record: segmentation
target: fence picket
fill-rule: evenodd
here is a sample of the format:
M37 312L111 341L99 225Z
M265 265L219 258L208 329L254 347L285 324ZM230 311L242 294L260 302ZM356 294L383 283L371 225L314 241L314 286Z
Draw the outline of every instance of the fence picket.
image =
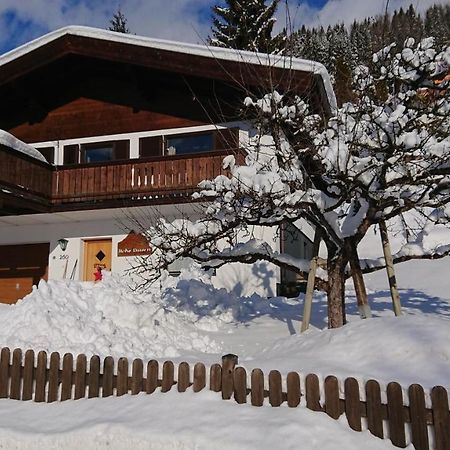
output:
M276 370L272 370L269 374L269 402L273 407L277 407L281 405L283 401L282 390L282 385L281 376L280 372Z
M154 360L148 361L146 378L143 377L143 360L133 359L131 377L127 358L119 358L116 377L114 373L114 358L106 357L103 364L103 374L100 374L100 357L92 356L87 372L86 355L79 354L73 371L73 354L65 354L61 363L59 352L51 353L47 368L47 353L43 351L38 352L36 368L34 350L26 350L24 357L21 349L15 349L11 356L11 349L3 348L0 353L0 397L27 400L34 398L36 402L57 402L61 383L61 400L84 398L88 387L88 398L98 397L102 387L102 396L131 394L136 395L144 390L149 394L161 385L161 392L168 392L174 384L174 365L171 360L163 363L161 380L159 378L159 363ZM381 389L378 381L370 380L365 385L365 401L360 401L359 386L356 378L347 378L344 382L344 399L339 398L339 380L334 376L328 376L324 381L325 402L322 408L318 376L310 373L305 380L306 405L308 409L325 412L336 420L345 411L348 423L353 430L362 431L362 417L367 417L368 428L373 435L383 438L383 420L388 419L389 438L396 447L406 447L405 422L410 422L412 442L416 450L429 450L431 441L437 450L450 450L450 413L446 388L435 386L431 392L432 410L426 408L424 388L416 383L408 388L409 404L404 407L402 388L398 383L389 383L386 390L387 404L381 403ZM276 370L270 371L268 391L264 391L264 374L259 368L251 371L251 387L247 390L247 374L244 368L236 367L237 355L227 355L222 358L223 366L215 364L210 367L210 391L221 392L224 399L234 397L237 403L246 403L248 392L253 406L262 406L267 393L272 407L279 407L285 399L289 407L297 407L301 401L300 375L296 372L289 372L286 379L287 390L283 393L281 373ZM204 363L198 363L194 366L192 383L190 379L190 367L186 361L178 365L177 387L179 392L184 392L192 384L195 393L206 387L206 369ZM427 435L434 432L433 438ZM234 391L229 393L230 386Z
M222 356L222 379L221 383L222 387L222 399L226 400L231 398L234 391L233 382L234 378L233 373L235 367L238 363L238 356L231 354Z
M143 391L143 361L140 359L134 359L132 366L131 390L131 394L136 395Z
M82 354L78 354L76 362L76 369L75 373L74 382L75 388L74 399L80 399L85 397L86 393L86 378L87 360L86 355Z
M432 407L434 426L434 438L436 450L446 450L450 449L450 416L447 390L441 386L434 386L431 392Z
M47 363L47 353L44 351L40 351L37 358L36 377L35 392L35 396L34 398L35 402L44 402L45 400L46 377Z
M220 392L221 390L222 368L220 364L213 364L210 369L210 390L214 392Z
M406 445L406 441L404 421L403 400L402 390L399 384L394 382L390 382L387 387L387 398L388 402L387 407L388 412L389 432L391 441L395 446L404 448Z
M203 363L196 363L194 367L193 388L193 392L198 392L204 389L206 385L206 369Z
M252 369L251 378L251 404L254 406L263 406L264 400L264 375L261 369Z
M114 366L114 360L110 355L104 359L103 367L102 386L102 397L107 397L112 395L113 393Z
M374 380L369 380L366 384L365 390L366 390L367 417L368 423L368 428L371 433L376 436L382 439L384 438L383 425L382 407L381 398L381 391L379 383Z
M186 362L181 362L178 367L177 386L178 393L179 392L185 392L186 390L190 385L190 371L189 364Z
M359 385L356 379L351 377L346 379L344 383L345 399L345 411L348 423L351 428L356 431L362 431L361 416L360 398L359 391Z
M297 372L289 372L287 376L287 402L289 407L296 407L300 404L301 398L300 377Z
M33 391L34 371L35 371L34 366L35 358L33 350L27 350L25 354L24 363L23 375L22 392L22 400L31 400L33 395Z
M119 359L117 369L117 383L116 396L122 396L128 392L128 359L124 357Z
M412 442L416 450L429 450L429 445L426 418L426 411L424 391L421 385L414 384L409 387L408 394L409 398L412 436Z
M0 398L8 398L9 390L9 373L10 353L10 349L5 347L6 348L2 348L0 356Z
M320 404L320 397L319 380L316 374L308 374L305 379L306 401L306 405L308 409L315 411L321 411L323 410Z
M88 398L94 398L99 397L100 383L100 357L95 355L90 358L89 366L88 385Z
M234 381L233 379L234 387L234 397L237 403L240 404L246 403L247 389L247 375L245 370L243 367L239 367L234 370Z
M9 398L13 399L20 400L21 374L22 357L22 353L21 349L16 348L13 352L12 360L10 386L10 393Z
M148 362L147 367L146 390L146 394L150 394L154 392L158 385L159 364L156 360L152 360Z
M54 402L58 400L59 386L59 376L60 360L60 356L58 352L53 352L50 356L50 360L48 388L48 396L47 400L49 403Z
M73 371L73 355L69 353L66 353L63 358L62 380L61 395L61 401L72 399Z
M329 376L324 380L325 402L325 412L332 418L337 420L341 416L340 407L339 386L337 378L334 376Z
M163 365L163 372L161 388L161 392L166 392L170 391L174 383L174 366L172 362L170 361L165 361Z

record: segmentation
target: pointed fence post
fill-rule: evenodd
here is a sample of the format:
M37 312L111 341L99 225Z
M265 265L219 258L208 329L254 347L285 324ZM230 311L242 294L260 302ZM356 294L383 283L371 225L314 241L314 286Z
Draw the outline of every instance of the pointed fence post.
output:
M393 309L396 316L400 316L402 314L399 294L395 275L393 259L391 251L387 229L386 224L383 219L379 224L380 233L383 249L390 290L393 305Z
M308 329L309 327L311 317L312 303L315 282L315 278L318 265L318 256L320 244L321 239L319 230L316 229L314 237L313 247L312 252L312 258L310 264L310 268L308 276L307 284L304 303L303 314L301 328L302 333Z

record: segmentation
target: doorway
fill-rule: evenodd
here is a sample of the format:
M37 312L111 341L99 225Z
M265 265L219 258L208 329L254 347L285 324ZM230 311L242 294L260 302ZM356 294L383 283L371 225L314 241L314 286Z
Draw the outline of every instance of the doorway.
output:
M88 240L84 241L84 268L83 281L94 281L94 273L99 266L103 270L111 271L112 241L112 239L102 239L98 240Z

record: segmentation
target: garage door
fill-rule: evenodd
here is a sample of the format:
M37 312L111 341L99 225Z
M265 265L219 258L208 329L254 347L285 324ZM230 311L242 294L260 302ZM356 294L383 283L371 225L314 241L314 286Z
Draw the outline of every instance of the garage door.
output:
M15 245L0 246L0 303L14 303L32 291L32 286L38 284L40 279L47 279L47 275L49 252L49 243L37 244Z

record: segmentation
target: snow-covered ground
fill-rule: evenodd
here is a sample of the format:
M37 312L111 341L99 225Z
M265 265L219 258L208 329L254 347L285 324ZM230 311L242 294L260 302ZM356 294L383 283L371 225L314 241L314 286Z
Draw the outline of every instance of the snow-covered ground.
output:
M427 388L440 384L450 388L450 278L446 273L450 263L446 259L438 261L416 261L397 265L397 272L404 315L398 319L393 316L385 272L379 272L366 276L374 319L359 320L351 282L348 286L348 325L338 330L326 330L326 299L322 294L315 295L311 330L299 335L302 299L275 298L267 300L258 297L240 298L213 287L207 276L200 272L187 273L179 280L168 278L162 281L160 290L144 295L131 292L123 281L108 277L100 284L72 282L42 282L39 288L14 306L1 306L0 311L0 343L5 346L65 352L135 357L150 359L213 363L218 362L223 354L231 352L239 355L240 364L247 368L277 369L284 373L294 369L303 374L313 372L323 376L334 374L341 378L350 375L362 380L374 378L383 383L396 380L405 386L416 381ZM0 448L195 448L295 448L302 442L303 448L340 449L390 447L389 441L381 441L365 433L355 433L348 428L345 417L336 422L321 414L302 409L241 406L220 400L216 393L204 392L199 394L170 392L169 394L79 401L48 405L0 399Z

